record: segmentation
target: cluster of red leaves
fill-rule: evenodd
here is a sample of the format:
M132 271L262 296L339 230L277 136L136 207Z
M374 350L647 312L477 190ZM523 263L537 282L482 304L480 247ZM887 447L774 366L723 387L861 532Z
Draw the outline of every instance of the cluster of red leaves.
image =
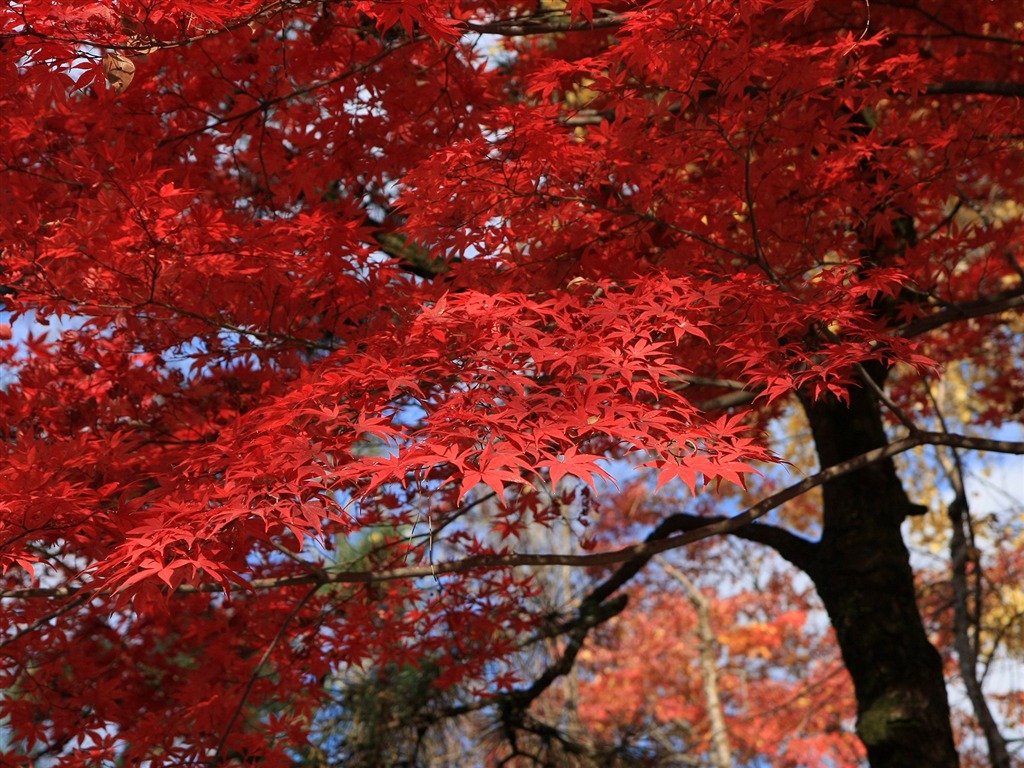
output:
M705 413L700 404L737 380L769 402L795 390L842 395L869 359L927 364L910 331L932 312L1007 288L1022 219L1009 216L964 238L950 224L951 201L1020 200L1016 108L1006 100L965 97L936 103L921 97L930 84L1003 73L1016 19L996 2L951 11L945 22L919 8L886 8L866 26L865 9L832 2L569 2L566 17L542 17L543 37L522 36L486 54L479 35L527 29L536 3L408 0L342 3L33 1L0 12L0 170L5 188L0 289L18 334L0 341L0 561L4 590L57 589L58 605L18 593L2 615L4 708L17 738L92 765L110 755L171 764L232 754L282 760L316 706L324 674L368 662L444 661L440 685L489 676L533 620L521 606L534 587L507 568L445 579L443 591L413 582L308 591L328 571L390 570L442 558L511 552L527 520L545 520L544 502L531 495L528 513L479 515L481 487L517 510L526 486L576 478L598 489L613 459L633 455L694 491L711 480L741 484L752 462L772 459L741 414ZM429 251L449 271L428 281L378 245L383 231ZM988 324L930 345L929 357L972 356ZM128 87L105 88L103 52L130 58L136 70ZM383 543L356 562L336 562L333 536L364 542L380 533ZM988 420L1015 405L1000 392ZM922 240L915 248L902 227L909 216ZM972 36L944 35L948 26L990 31ZM231 599L194 590L233 589Z

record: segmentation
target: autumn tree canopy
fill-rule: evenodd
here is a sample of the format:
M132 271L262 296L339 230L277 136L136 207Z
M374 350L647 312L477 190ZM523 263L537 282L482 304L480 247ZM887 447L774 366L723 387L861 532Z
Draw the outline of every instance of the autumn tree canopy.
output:
M0 403L0 718L5 762L72 765L464 765L469 756L485 765L736 765L1011 766L1024 693L984 687L988 659L1022 657L1024 537L1019 507L978 515L963 480L979 453L1018 454L1024 398L1024 16L1016 3L864 0L345 0L27 0L1 10ZM947 680L967 697L950 709Z

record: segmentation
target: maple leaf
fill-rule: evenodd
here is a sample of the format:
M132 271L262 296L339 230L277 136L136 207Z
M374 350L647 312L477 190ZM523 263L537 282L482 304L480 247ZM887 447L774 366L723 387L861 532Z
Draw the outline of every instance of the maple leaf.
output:
M948 709L945 681L1022 655L1011 626L1020 604L1019 514L979 508L961 468L1022 450L1013 431L1021 413L1024 197L1020 135L1021 27L1013 3L891 5L807 0L743 0L739 3L433 0L327 3L192 0L38 1L0 9L0 176L5 192L0 218L0 645L0 721L10 726L0 762L145 765L415 762L459 744L464 764L565 763L567 749L603 765L632 753L670 764L684 742L695 760L719 764L952 765L958 760L1008 765L1017 698L979 694ZM894 697L915 707L900 729L852 728ZM573 687L577 729L554 724ZM908 551L935 552L936 564L911 567Z
M597 464L603 457L584 453L579 453L575 446L570 446L562 456L552 459L547 459L537 462L537 468L547 468L552 487L557 487L562 478L568 475L579 478L588 484L592 489L596 490L595 479L600 478L614 483L613 477L604 469Z

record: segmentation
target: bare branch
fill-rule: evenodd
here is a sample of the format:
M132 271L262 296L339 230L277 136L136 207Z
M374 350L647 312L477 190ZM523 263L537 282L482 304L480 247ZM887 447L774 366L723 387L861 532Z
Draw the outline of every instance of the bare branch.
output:
M815 569L816 543L777 526L760 523L755 523L732 531L731 535L772 548L785 559L811 576ZM671 522L675 532L697 530L710 523L726 521L731 518L719 516L703 516L678 513L666 518L666 522Z
M602 16L595 17L592 22L584 20L572 21L565 15L540 14L536 15L496 20L488 22L468 22L463 25L467 32L510 37L580 31L588 31L604 28L616 28L622 25L624 19L621 14L608 13Z
M554 661L527 687L506 692L491 698L480 699L471 703L447 708L438 714L443 717L459 716L474 711L497 705L508 715L515 713L521 714L548 688L559 678L572 670L577 656L582 647L586 637L591 630L621 613L627 605L628 599L625 594L605 603L590 595L582 601L574 618L533 638L533 642L542 637L553 637L559 634L568 634L568 642L564 652Z
M947 324L998 313L1024 306L1024 285L1016 288L972 301L950 305L932 314L908 323L900 330L900 335L909 338L940 327Z
M987 95L1009 97L1024 97L1024 83L993 81L971 81L961 80L927 84L925 92L930 95ZM599 125L603 122L613 122L615 118L615 111L607 110L582 109L572 114L567 115L559 120L561 124L571 127L581 127ZM680 107L676 106L669 111L678 112Z
M1024 83L997 81L963 80L929 84L925 91L932 95L986 95L1012 97L1024 97Z
M753 401L760 393L760 388L730 392L701 402L696 404L699 409L703 411L709 411L720 410L747 404Z

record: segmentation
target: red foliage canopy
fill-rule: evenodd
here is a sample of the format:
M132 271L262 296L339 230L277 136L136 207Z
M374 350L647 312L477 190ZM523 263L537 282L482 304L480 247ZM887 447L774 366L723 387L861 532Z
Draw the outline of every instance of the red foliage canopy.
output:
M0 346L0 565L4 598L0 711L23 746L91 766L116 754L153 765L257 755L282 763L320 703L319 679L346 666L438 660L440 686L474 680L485 690L538 618L528 609L535 586L511 565L525 563L517 537L573 504L585 517L621 459L655 468L661 484L680 478L694 493L775 460L761 427L789 394L845 397L867 365L906 363L919 370L978 359L999 370L980 420L994 424L1020 413L1022 373L1004 311L1021 306L1023 33L1013 3L907 4L781 0L534 3L443 0L352 2L158 0L107 2L29 0L0 11L0 176L2 183L0 290L11 323ZM907 411L928 406L910 374L894 396Z

